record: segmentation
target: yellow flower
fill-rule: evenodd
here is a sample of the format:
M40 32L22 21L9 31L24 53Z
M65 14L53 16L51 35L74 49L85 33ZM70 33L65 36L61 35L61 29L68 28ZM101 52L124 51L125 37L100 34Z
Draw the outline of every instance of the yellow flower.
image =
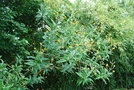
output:
M99 28L102 29L102 27Z
M44 51L48 49L44 48L43 51L44 49Z
M36 48L33 49L36 50Z
M43 54L43 52L40 52L40 54Z
M56 12L57 15L60 13Z
M45 48L43 49L41 50L44 51L47 49Z
M113 51L115 48L112 48Z
M69 46L69 48L72 48L72 46Z
M90 68L87 69L90 70Z
M76 23L79 23L79 21L76 21Z
M86 70L86 68L84 68L82 69Z
M64 46L62 46L61 49L64 49Z
M99 56L97 56L98 59L102 59L101 58L100 54Z
M96 52L97 53L99 53L98 49Z
M77 44L75 44L75 46L80 46Z
M114 73L115 71L116 70L111 71Z
M49 32L47 31L49 30L45 31L45 32Z
M25 83L23 83L21 84L25 85Z
M66 18L66 16L63 17Z
M60 40L56 40L56 42L60 43Z
M106 64L106 68L107 67L110 65Z
M78 33L80 31L76 30L75 32Z
M76 23L71 23L73 25Z
M107 42L110 42L110 39L108 39Z
M97 75L97 73L94 73L94 75Z

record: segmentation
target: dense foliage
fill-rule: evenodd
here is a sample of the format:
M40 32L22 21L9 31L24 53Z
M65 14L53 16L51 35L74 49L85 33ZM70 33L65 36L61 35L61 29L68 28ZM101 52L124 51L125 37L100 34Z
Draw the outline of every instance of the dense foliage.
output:
M0 90L12 90L39 89L56 90L54 89L63 90L84 90L82 89L105 90L119 88L134 88L134 76L134 36L134 16L134 6L133 8L134 1L132 0L121 2L113 0L105 0L85 2L79 0L74 3L72 3L66 0L46 0L42 1L40 0L36 1L30 0L7 0L1 1L0 8L0 57L1 61L0 66Z

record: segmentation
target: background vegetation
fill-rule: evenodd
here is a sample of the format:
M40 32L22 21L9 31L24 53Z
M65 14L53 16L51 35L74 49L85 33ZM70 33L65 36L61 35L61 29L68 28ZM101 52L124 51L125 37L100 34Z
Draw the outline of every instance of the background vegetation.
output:
M72 3L67 0L6 0L2 0L0 3L0 61L0 90L25 90L29 89L34 90L34 89L45 90L91 90L89 89L97 90L110 90L118 88L134 88L134 58L134 19L134 6L133 8L134 0L129 0L122 2L116 0L110 0L90 1L89 3L79 0L74 3Z

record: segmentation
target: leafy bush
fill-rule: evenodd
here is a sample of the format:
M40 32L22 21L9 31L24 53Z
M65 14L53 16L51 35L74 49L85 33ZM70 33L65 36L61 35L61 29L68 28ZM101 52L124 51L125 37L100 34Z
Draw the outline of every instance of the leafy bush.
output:
M44 40L42 48L45 48L44 55L45 57L49 58L49 64L52 64L53 68L52 70L60 71L64 74L73 74L75 77L74 73L79 76L78 77L78 84L88 85L99 79L100 80L101 79L106 83L106 79L117 69L121 68L125 68L126 64L129 68L133 68L132 67L131 65L127 65L128 59L126 63L122 62L125 65L121 67L115 66L125 56L121 56L120 55L121 59L117 59L115 58L119 56L115 56L113 55L119 55L123 53L128 53L126 52L120 51L124 46L127 43L126 40L132 40L133 36L133 20L130 13L123 7L117 2L109 1L101 1L95 2L95 5L90 6L86 4L81 2L81 5L79 5L79 2L74 5L73 4L58 0L56 4L55 1L52 1L46 0L44 4L41 5L41 9L38 13L37 18L39 20L43 20L42 26L43 26L42 30L44 30L44 37L43 35ZM111 88L116 88L113 86L111 85ZM117 54L117 52L121 52L119 53ZM121 73L121 71L117 73ZM127 16L127 19L123 19L126 18Z
M90 0L89 3L79 0L74 3L72 3L66 0L46 0L37 2L33 1L21 0L20 2L16 0L13 2L5 2L0 9L2 13L0 13L0 43L0 48L3 59L0 64L0 88L5 90L12 89L18 89L22 90L29 89L42 89L44 88L48 90L62 89L63 90L69 89L70 90L81 90L90 89L99 90L100 88L103 90L118 88L133 88L134 82L133 84L134 77L133 79L134 72L133 68L134 64L133 58L134 50L133 52L134 47L133 36L134 31L133 18L133 1L129 0L124 2L120 2L112 0L103 0L97 1ZM9 63L4 63L6 59ZM19 3L24 4L19 6ZM29 7L29 11L26 11L28 8ZM37 13L37 11L40 6L40 8Z
M3 52L0 52L0 55L4 56L2 57L5 62L6 59L6 61L10 59L11 60L7 62L14 63L15 57L18 55L22 55L20 56L25 57L30 54L31 50L33 50L33 48L36 42L40 42L38 41L40 34L40 33L36 31L37 24L36 19L35 17L37 13L36 13L39 7L39 3L35 1L31 0L32 1L26 0L11 0L7 1L3 1L0 5L0 24L1 22L0 29L0 50Z
M4 56L2 57L9 59L7 58L12 58L18 54L22 54L24 55L28 54L28 52L25 48L26 45L28 45L28 40L27 40L23 37L28 31L28 30L25 26L25 25L16 21L14 21L14 15L15 15L13 11L11 9L7 8L0 8L0 24L1 22L0 29L0 50L3 52L0 52L0 55Z

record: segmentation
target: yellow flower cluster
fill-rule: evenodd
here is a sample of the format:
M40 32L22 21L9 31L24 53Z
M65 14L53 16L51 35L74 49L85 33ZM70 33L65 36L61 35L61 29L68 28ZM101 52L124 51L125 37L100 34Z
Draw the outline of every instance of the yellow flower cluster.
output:
M58 12L52 14L57 15L60 13Z
M75 32L78 34L80 34L80 31L76 30Z
M48 49L45 48L43 49L42 50L42 51L46 51Z
M61 18L64 19L68 17L64 16Z

